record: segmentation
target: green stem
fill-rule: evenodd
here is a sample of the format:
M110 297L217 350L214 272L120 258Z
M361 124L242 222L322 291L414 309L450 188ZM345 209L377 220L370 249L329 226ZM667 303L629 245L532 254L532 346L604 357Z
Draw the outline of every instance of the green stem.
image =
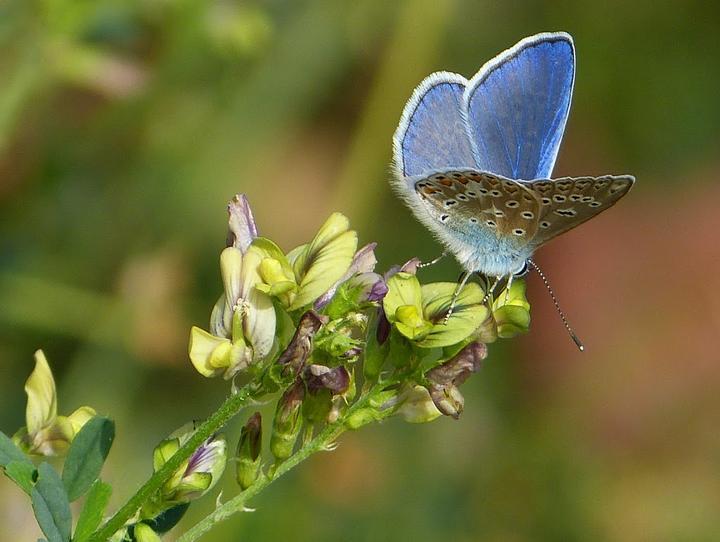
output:
M262 476L251 486L241 493L216 509L188 530L185 534L178 538L177 542L193 542L212 528L216 524L237 513L245 510L247 502L277 479L318 451L329 451L333 442L346 430L346 421L356 412L369 405L377 393L381 391L386 384L381 385L377 384L348 408L344 415L333 423L327 425L313 438L306 443L288 459L278 465L274 471L272 477ZM375 421L385 417L391 413L389 412L384 415L375 419ZM369 419L364 423L371 423Z
M263 475L256 482L241 493L216 509L196 524L180 537L176 542L193 542L199 538L220 522L239 512L246 510L246 503L277 479L318 451L329 450L329 447L337 437L345 431L344 418L334 423L327 425L320 433L289 458L277 466L272 478Z
M242 410L242 409L258 392L257 386L250 383L242 388L235 394L228 397L222 405L199 427L188 441L164 464L162 468L153 474L123 506L100 528L91 537L89 542L103 542L107 540L125 524L140 508L173 474L195 451L201 444L221 428Z

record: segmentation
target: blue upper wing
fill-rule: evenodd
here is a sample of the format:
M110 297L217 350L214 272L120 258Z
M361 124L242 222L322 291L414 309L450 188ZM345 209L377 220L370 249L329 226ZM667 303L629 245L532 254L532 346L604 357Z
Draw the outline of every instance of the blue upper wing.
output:
M566 33L545 33L527 38L485 64L469 82L464 98L464 108L477 162L480 169L514 179L530 180L550 177L558 152L569 111L574 80L575 57L572 38Z
M462 110L464 94L467 80L461 76L445 72L438 72L427 77L417 88L405 107L402 118L394 137L394 161L399 175L404 178L428 173L439 169L458 168L473 168L477 167Z

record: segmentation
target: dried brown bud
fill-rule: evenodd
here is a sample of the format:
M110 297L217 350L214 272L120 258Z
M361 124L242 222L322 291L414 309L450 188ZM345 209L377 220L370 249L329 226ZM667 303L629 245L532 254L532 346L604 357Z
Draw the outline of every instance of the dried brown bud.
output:
M291 342L278 359L278 364L284 367L282 372L283 376L298 375L304 366L312 349L312 341L314 336L323 324L328 322L328 317L320 315L312 310L310 310L303 314L301 318Z
M257 479L259 472L261 447L262 441L262 429L261 414L257 411L248 420L241 430L237 450L236 479L241 488L245 489L251 486Z
M302 426L301 409L302 404L305 394L305 384L299 377L284 393L277 404L273 425L273 430L270 443L270 447L271 451L276 458L280 460L284 460L291 455L296 440Z
M468 345L448 361L432 369L425 374L428 381L428 390L435 405L439 411L456 419L461 415L464 405L464 399L458 388L472 374L480 369L481 363L487 354L486 346L482 343L475 342Z
M350 374L344 366L336 367L332 369L322 365L314 365L307 366L304 375L308 390L311 394L315 394L324 389L328 389L332 395L339 395L348 390L350 383Z
M261 450L262 422L260 412L255 412L248 420L241 430L237 451L238 456L245 456L254 461L259 457Z

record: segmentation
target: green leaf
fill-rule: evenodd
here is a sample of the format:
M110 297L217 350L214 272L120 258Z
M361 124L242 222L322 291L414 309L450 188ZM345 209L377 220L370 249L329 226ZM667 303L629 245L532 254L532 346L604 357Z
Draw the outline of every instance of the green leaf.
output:
M113 421L107 418L97 416L88 421L74 438L67 455L62 475L62 480L71 501L75 500L85 493L99 476L101 469L113 442L115 430Z
M0 431L0 467L4 467L12 461L25 462L25 463L32 464L30 460L16 445L10 438Z
M59 475L48 463L42 463L38 468L38 480L31 492L32 505L39 525L49 542L68 542L70 538L72 519L68 498Z
M98 479L93 483L79 517L73 539L73 542L82 542L86 541L99 525L103 517L104 511L111 495L112 489L110 485Z
M10 461L5 468L5 474L30 496L36 476L36 470L33 464L22 461Z

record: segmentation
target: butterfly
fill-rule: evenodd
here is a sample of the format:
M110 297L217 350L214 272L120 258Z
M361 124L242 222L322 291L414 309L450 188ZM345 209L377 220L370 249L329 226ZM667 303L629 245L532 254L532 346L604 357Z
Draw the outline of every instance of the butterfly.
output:
M436 72L424 79L407 102L393 140L395 178L391 184L416 216L456 258L468 273L478 273L498 280L524 274L535 250L553 238L579 225L612 206L629 191L635 180L631 175L551 178L570 108L575 72L575 51L572 37L563 31L527 37L489 61L469 80L455 73Z

